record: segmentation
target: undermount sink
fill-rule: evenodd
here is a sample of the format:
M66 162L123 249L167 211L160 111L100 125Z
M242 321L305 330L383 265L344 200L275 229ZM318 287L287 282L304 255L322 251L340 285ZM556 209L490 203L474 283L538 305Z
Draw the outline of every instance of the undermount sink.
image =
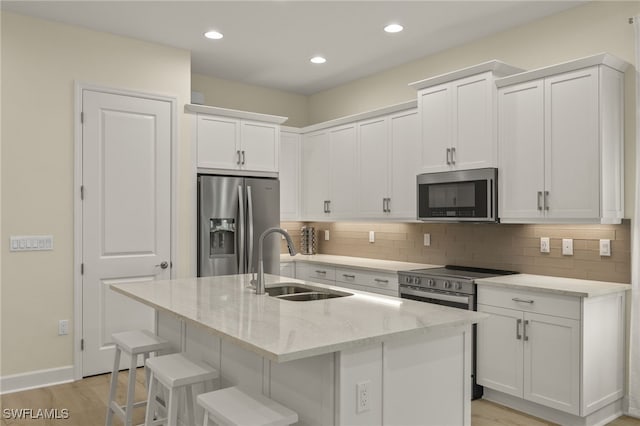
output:
M282 283L282 284L265 288L265 292L269 295L283 300L294 301L307 301L322 300L343 297L352 295L352 293L307 286L296 283Z

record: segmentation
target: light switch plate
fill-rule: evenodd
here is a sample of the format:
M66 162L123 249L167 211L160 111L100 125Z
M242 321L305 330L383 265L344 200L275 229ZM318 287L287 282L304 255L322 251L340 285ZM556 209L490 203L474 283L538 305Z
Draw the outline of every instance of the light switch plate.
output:
M430 246L431 244L431 237L429 233L424 233L423 242L424 246Z
M375 232L373 231L369 231L369 243L374 243L375 241Z
M569 256L573 255L573 239L562 239L562 254L565 255Z
M550 241L549 237L541 237L540 240L540 252L543 253L550 253Z
M10 236L10 251L38 251L53 250L53 235L34 235L30 236Z
M329 230L325 230L324 233L324 239L327 241L329 241L330 237L329 232Z
M600 256L611 256L611 243L610 239L600 239L599 242L599 248Z

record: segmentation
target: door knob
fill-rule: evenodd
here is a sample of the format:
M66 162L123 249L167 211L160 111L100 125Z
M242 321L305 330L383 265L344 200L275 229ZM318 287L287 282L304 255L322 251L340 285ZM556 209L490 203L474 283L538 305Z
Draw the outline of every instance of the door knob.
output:
M168 268L169 264L167 261L164 261L159 264L154 266L158 267L158 265L161 269L165 269Z

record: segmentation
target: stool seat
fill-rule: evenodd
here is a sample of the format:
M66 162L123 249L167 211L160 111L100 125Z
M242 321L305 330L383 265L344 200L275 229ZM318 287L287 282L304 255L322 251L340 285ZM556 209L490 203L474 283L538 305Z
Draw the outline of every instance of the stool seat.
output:
M167 349L170 347L170 342L162 338L147 330L137 330L133 331L129 331L112 334L112 339L116 345L126 352L135 355L147 352L154 352Z
M145 420L145 426L161 425L178 426L178 411L179 399L177 395L178 391L186 393L186 407L187 425L195 425L195 398L197 394L194 385L204 384L206 392L206 384L219 377L218 370L202 362L192 359L183 353L176 353L147 359L146 366L150 372L150 382L148 392L148 402ZM168 392L168 399L166 406L166 418L154 418L156 410L160 408L155 397L159 389L162 385Z
M244 391L237 387L231 387L199 395L196 399L200 405L205 408L206 413L215 423L248 426L283 426L295 423L299 420L297 413L269 398L260 394Z

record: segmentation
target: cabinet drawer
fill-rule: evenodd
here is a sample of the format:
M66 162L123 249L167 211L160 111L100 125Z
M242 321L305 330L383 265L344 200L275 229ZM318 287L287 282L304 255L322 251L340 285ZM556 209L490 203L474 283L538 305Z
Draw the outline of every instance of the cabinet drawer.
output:
M527 312L551 315L561 317L576 319L581 319L581 301L578 297L524 290L506 288L500 287L500 288L483 285L479 285L477 292L478 304L488 305Z
M388 274L377 272L370 272L357 269L340 268L336 268L335 274L336 284L345 283L369 287L373 287L370 291L377 289L383 290L387 294L393 293L393 295L397 295L398 291L398 281L397 274L388 273Z
M296 277L301 279L313 281L313 280L318 279L327 280L333 282L335 281L335 267L327 267L322 265L310 263L299 263L296 267Z

